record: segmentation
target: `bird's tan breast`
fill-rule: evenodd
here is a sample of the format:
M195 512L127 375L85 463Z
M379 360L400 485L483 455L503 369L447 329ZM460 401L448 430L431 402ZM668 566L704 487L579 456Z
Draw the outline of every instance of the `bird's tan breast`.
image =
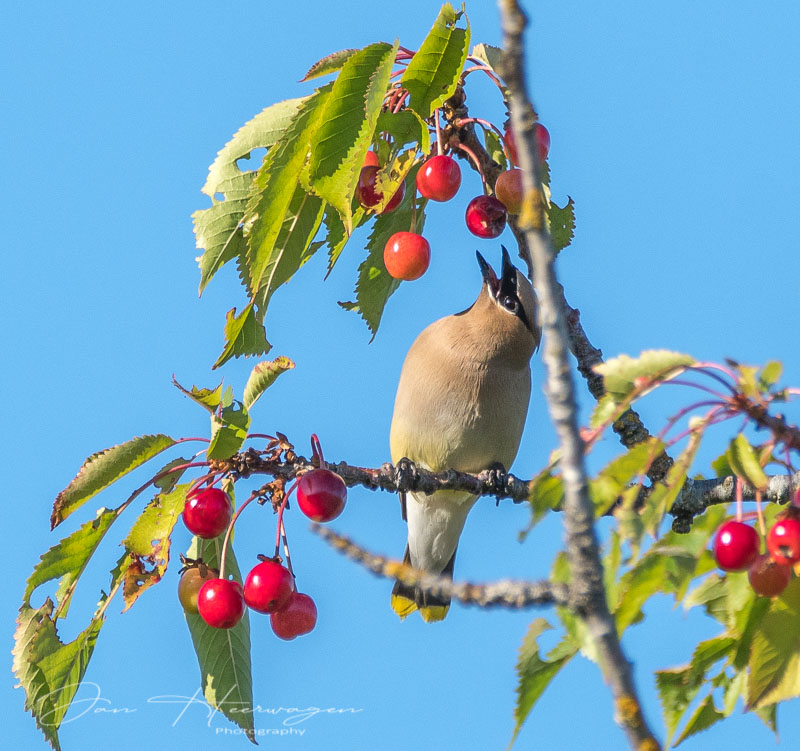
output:
M525 421L530 395L530 366L512 367L506 362L488 359L479 342L460 342L457 331L441 331L454 317L437 322L424 331L410 349L401 373L395 405L390 438L393 462L405 456L436 471L450 468L477 473L497 461L508 468L516 455Z

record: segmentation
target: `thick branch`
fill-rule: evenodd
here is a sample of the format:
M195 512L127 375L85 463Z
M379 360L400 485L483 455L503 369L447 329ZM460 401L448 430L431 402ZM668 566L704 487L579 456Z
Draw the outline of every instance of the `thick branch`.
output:
M313 524L311 528L335 549L379 576L400 580L408 586L413 586L437 596L452 598L466 605L474 605L485 608L500 607L517 609L534 606L567 605L569 600L567 587L561 584L544 581L523 581L503 580L486 584L456 583L449 578L425 573L399 561L371 553L353 542L348 538L318 524Z
M588 480L584 460L584 445L579 432L577 403L568 358L568 334L564 311L563 291L557 281L554 266L554 253L545 220L543 195L537 177L539 173L534 132L536 117L526 91L524 74L522 34L527 21L516 0L499 0L504 42L504 78L510 94L512 124L522 166L525 199L519 225L530 249L534 272L534 286L540 296L540 316L544 339L543 358L547 373L546 390L548 405L562 449L561 469L564 482L564 522L571 573L570 591L571 607L584 618L598 650L601 668L615 699L617 720L623 725L632 749L656 749L660 746L645 722L634 684L631 666L621 649L613 617L608 610L599 547L594 528L594 513L588 490Z

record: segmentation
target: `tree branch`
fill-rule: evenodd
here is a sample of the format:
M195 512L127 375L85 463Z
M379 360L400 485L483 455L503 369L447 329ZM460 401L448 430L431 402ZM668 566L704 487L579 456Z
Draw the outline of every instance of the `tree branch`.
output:
M554 254L544 212L545 204L538 178L539 173L534 132L536 116L526 91L524 72L522 36L527 20L516 0L499 0L504 43L503 76L510 94L512 125L519 152L525 197L519 224L531 253L534 286L540 296L540 316L544 338L543 358L547 373L546 392L549 410L557 432L562 451L561 465L565 494L563 511L569 563L571 572L570 593L571 606L585 621L597 647L601 669L615 699L616 719L623 727L633 750L661 748L646 723L634 684L631 666L621 648L614 619L608 609L598 542L594 528L594 513L588 490L588 481L584 460L584 445L579 432L576 398L568 358L568 334L564 311L563 291L557 281L554 268Z
M502 607L516 609L534 606L568 605L569 599L568 588L562 584L545 581L525 581L503 580L486 584L456 583L449 578L425 573L399 561L371 553L346 537L316 523L310 528L335 549L379 576L400 580L406 585L416 587L436 596L449 597L467 605L475 605L483 608Z

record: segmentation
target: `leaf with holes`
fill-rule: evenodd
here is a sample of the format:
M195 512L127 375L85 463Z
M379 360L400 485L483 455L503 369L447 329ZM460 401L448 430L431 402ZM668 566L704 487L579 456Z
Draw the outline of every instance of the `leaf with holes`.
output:
M175 444L175 440L165 434L142 436L94 454L87 458L77 475L64 490L59 493L55 500L51 516L51 529L56 526L87 501L122 477L143 464L153 457Z
M207 453L207 459L227 459L240 450L246 438L250 423L250 417L247 409L238 401L233 404L223 408L220 413L216 413L211 416L211 441Z
M169 563L169 554L172 531L185 505L186 493L192 483L177 485L171 492L157 495L149 502L131 528L128 535L122 542L125 552L112 575L112 581L116 582L120 576L124 579L123 589L124 611L129 609L145 590L161 581Z
M555 252L558 253L566 247L570 245L574 237L575 223L575 218L574 201L570 196L567 203L564 207L560 207L552 201L549 205L547 214L553 246Z

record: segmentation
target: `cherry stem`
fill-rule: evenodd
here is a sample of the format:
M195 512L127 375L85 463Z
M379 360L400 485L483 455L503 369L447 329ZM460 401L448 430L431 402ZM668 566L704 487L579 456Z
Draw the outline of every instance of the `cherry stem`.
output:
M247 439L251 439L258 438L267 440L272 441L276 441L277 439L276 437L268 434L252 433L247 434Z
M662 385L678 385L692 387L704 391L717 397L721 400L725 400L726 396L710 388L694 382L680 379L670 379L672 380L663 381Z
M401 94L398 98L392 110L393 113L397 113L403 108L405 100L408 96L408 91L404 89L400 89Z
M176 439L175 444L186 442L198 441L201 442L210 443L210 439L201 437L186 437L184 438Z
M497 86L504 95L505 99L505 87L498 77L494 73L490 68L483 64L479 64L466 69L462 74L461 79L464 80L466 76L473 72L480 71L485 73Z
M417 213L417 207L416 194L412 199L412 213L410 231L412 233L416 233Z
M291 561L291 560L288 542L284 525L281 519L279 527L283 543L284 555L287 567L292 576L292 577L296 579Z
M227 551L230 538L235 524L239 516L246 507L254 500L258 497L258 491L253 491L248 498L235 512L227 528L223 543L223 547L220 562L220 569L219 578L225 579L225 568Z
M766 527L762 509L762 494L760 490L756 490L755 496L756 508L757 517L759 526L762 537L766 537Z
M442 155L442 138L439 119L439 110L437 109L434 114L434 121L436 133L437 149L437 155Z
M321 468L325 468L325 462L321 444L316 434L312 434L310 439L312 447L313 457L318 459L319 465Z
M471 159L475 165L476 169L480 176L482 181L485 194L488 194L486 180L480 162L474 152L470 148L459 142L457 146L460 150L464 151Z
M719 371L728 376L731 380L736 381L736 376L731 370L713 362L700 362L688 368L702 373L717 380L733 393L735 393L735 388L731 385L730 381L726 380L713 371Z
M742 522L742 512L743 490L743 484L741 478L737 476L736 481L736 517L737 521Z
M288 503L289 498L296 488L299 481L295 480L290 487L285 496L278 511L278 516L276 532L275 553L275 557L279 556L281 533L283 529L283 517L284 511Z
M658 439L663 442L669 432L682 417L693 411L702 407L710 406L719 408L725 406L721 402L714 400L707 400L694 403L688 406L683 408L677 413L670 418L665 426L659 434ZM674 443L680 438L676 438L671 442Z

